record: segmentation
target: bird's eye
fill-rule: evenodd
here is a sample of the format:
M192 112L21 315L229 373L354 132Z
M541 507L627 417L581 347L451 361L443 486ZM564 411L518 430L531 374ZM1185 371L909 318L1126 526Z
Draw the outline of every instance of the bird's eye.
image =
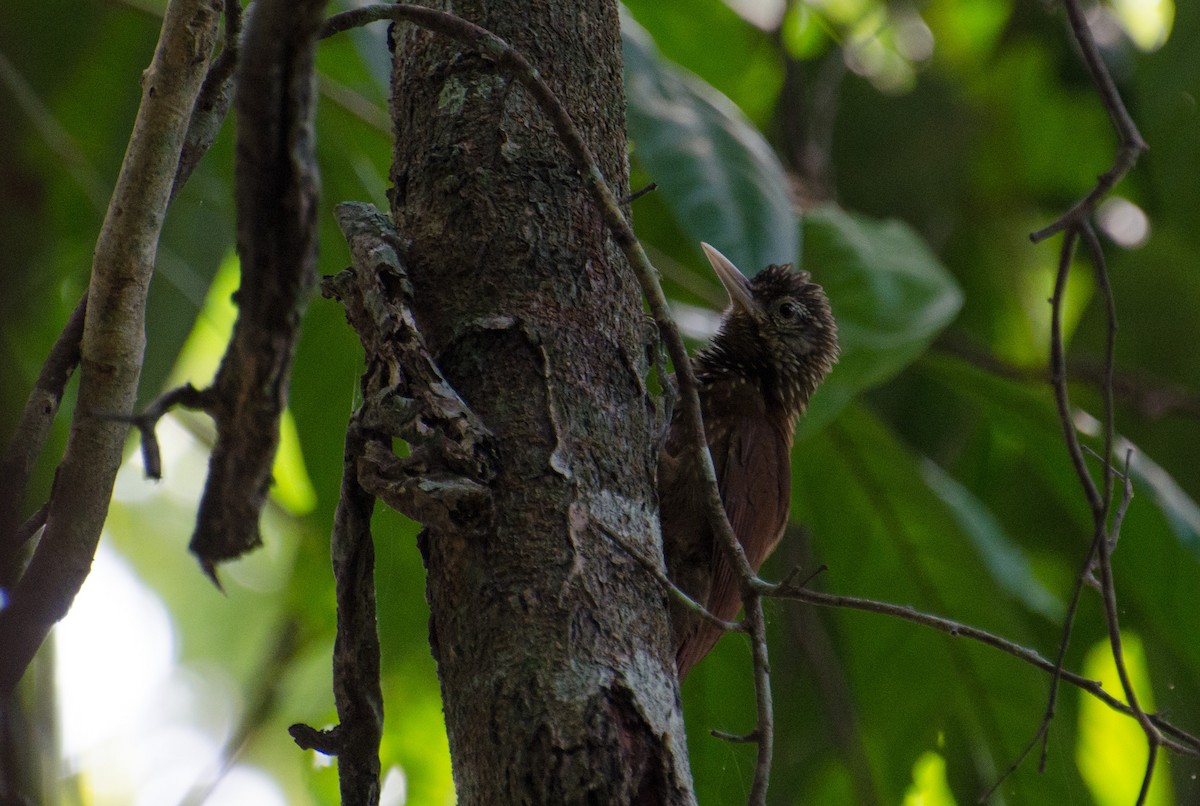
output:
M798 318L800 311L799 307L793 303L785 301L778 306L778 314L783 320L791 321Z

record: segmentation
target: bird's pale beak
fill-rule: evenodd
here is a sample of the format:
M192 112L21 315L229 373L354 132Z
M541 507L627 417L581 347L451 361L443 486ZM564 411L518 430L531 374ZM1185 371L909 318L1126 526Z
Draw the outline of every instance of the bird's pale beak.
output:
M757 307L752 295L749 282L736 266L720 252L709 244L702 242L701 247L714 270L728 294L733 306L748 313L754 312Z

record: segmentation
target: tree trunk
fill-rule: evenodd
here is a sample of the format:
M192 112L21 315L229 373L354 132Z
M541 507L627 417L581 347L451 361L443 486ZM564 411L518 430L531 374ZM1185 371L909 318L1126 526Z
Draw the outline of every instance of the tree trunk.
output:
M416 292L417 315L446 376L495 436L499 473L492 487L497 515L486 533L427 531L422 540L431 612L430 640L438 664L459 803L693 803L663 592L629 550L662 562L654 479L656 439L652 399L646 387L647 354L653 335L634 280L549 122L526 92L485 59L431 33L404 24L395 28L392 112L396 129L392 213L402 237L412 240L406 257ZM628 182L619 24L615 1L538 3L470 0L452 3L454 12L497 33L527 55L571 111L614 188L623 193Z

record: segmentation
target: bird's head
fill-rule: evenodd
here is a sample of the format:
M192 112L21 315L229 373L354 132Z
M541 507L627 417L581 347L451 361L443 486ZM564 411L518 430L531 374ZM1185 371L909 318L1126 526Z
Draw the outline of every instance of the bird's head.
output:
M831 369L838 356L837 326L822 286L812 282L809 273L793 271L790 265L771 265L748 280L731 261L710 245L701 243L705 254L729 296L731 304L723 316L719 332L700 356L701 372L741 377L760 384L766 398L794 417L804 411L812 394Z

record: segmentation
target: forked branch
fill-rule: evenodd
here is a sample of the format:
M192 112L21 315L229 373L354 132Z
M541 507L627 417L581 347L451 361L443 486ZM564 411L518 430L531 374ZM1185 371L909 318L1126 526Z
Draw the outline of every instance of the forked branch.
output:
M1116 308L1103 251L1090 222L1097 205L1130 170L1147 147L1126 108L1101 57L1078 0L1063 0L1071 32L1102 102L1116 130L1120 144L1113 165L1098 181L1090 193L1048 226L1029 236L1036 243L1059 231L1064 232L1051 304L1051 381L1066 446L1092 516L1093 526L1090 543L1079 571L1064 622L1046 710L1032 742L1004 775L1012 772L1038 740L1042 741L1041 770L1045 768L1050 723L1054 719L1059 682L1083 586L1098 572L1111 650L1129 713L1135 717L1147 737L1149 757L1137 803L1143 805L1150 789L1158 748L1168 742L1154 719L1141 708L1124 659L1111 557L1132 492L1127 471L1123 478L1123 498L1112 517L1116 470L1112 459L1115 429L1113 408L1115 363ZM1101 457L1101 485L1094 480L1079 440L1069 396L1066 355L1062 321L1067 282L1079 240L1083 242L1096 274L1098 288L1105 305L1106 327L1106 349L1101 386L1104 403L1101 419L1103 446Z

